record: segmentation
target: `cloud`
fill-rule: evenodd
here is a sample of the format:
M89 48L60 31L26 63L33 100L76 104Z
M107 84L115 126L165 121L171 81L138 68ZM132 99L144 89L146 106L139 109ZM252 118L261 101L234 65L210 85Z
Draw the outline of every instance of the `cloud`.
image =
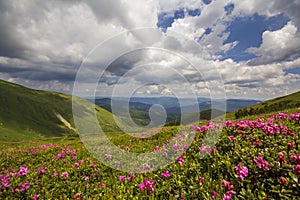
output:
M188 95L192 88L198 95L210 95L206 82L213 84L218 77L216 67L223 77L226 88L231 95L237 94L250 97L265 98L274 94L296 91L299 84L299 75L285 72L286 69L299 68L299 30L300 24L299 1L293 0L287 2L277 0L265 1L255 0L251 1L227 0L212 1L208 5L198 0L176 0L172 1L158 0L137 1L133 0L95 1L90 0L86 1L34 1L24 0L8 1L0 0L0 78L13 81L33 88L70 92L77 72L83 60L90 66L82 78L83 84L82 89L92 91L91 81L99 79L99 72L108 67L100 80L99 86L103 92L109 94L120 79L124 92L146 82L157 82L164 86L155 92L155 88L149 89L150 93L167 95L174 91L183 95ZM258 57L249 62L245 61L240 62L229 59L224 60L222 55L236 47L239 41L224 44L231 33L227 29L228 25L238 17L243 16L251 16L255 13L268 17L283 13L288 16L291 21L280 30L272 31L265 31L262 36L262 44L247 50ZM124 37L114 37L131 29L143 27L156 27L159 22L158 16L163 12L172 17L177 10L182 10L184 14L183 18L174 19L165 33L158 29L156 34L144 32L127 33ZM97 51L96 46L108 40L109 45L105 49ZM155 48L131 51L141 46L141 42ZM191 66L186 60L196 62L200 66ZM91 50L96 51L94 56L86 57ZM197 10L197 14L188 15L190 10ZM108 62L105 58L112 58ZM231 9L228 13L228 4ZM118 54L126 52L123 56ZM120 78L126 75L122 80Z
M263 40L261 46L257 48L252 47L247 49L247 51L254 54L259 57L253 59L248 63L251 65L266 64L268 63L281 61L293 57L300 57L300 36L298 32L296 27L290 22L281 29L276 31L265 31L262 36Z

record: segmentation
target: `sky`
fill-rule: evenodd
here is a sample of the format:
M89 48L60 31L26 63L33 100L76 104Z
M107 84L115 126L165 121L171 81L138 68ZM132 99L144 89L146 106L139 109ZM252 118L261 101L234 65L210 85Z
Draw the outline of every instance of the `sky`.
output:
M221 97L265 100L299 91L300 87L300 0L278 0L263 1L259 0L171 0L144 0L82 1L78 0L52 1L17 0L8 1L0 0L0 79L16 83L35 89L56 91L70 94L75 93L84 97L93 94L98 96L125 95L137 96L154 95L173 95L183 97L193 95L204 97L216 96Z

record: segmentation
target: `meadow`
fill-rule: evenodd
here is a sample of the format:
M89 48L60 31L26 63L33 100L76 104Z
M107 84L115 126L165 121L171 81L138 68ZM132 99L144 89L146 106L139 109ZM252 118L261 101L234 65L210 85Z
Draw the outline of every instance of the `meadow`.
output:
M226 121L217 143L213 146L203 146L203 141L208 131L217 128L214 122L203 121L195 126L189 127L175 138L179 140L194 135L192 144L188 148L180 143L172 147L174 151L183 152L178 158L174 159L173 163L159 170L150 172L151 164L139 173L126 173L106 166L99 161L90 153L85 148L78 138L71 138L34 142L2 143L0 149L0 199L7 199L225 199L299 199L300 193L300 155L299 151L300 139L300 112L291 114L279 113L254 117L250 119L230 120ZM179 127L165 127L159 133L147 138L134 138L128 135L119 134L111 135L110 140L125 151L136 152L147 152L162 150L177 133ZM111 155L105 154L105 159L111 159ZM122 165L122 162L113 162L117 165ZM103 150L100 145L97 150Z

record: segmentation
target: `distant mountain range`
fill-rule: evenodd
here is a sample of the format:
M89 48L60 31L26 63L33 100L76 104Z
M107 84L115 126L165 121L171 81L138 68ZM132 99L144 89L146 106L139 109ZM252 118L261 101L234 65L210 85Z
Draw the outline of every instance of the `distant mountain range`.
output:
M190 116L194 115L195 116L202 111L206 111L212 109L212 103L209 98L200 97L196 99L186 98L178 99L174 97L133 97L129 99L128 98L120 97L108 98L98 98L94 100L89 99L92 102L108 111L112 112L112 104L114 109L113 112L114 114L122 116L126 116L126 108L129 108L130 117L138 124L143 125L150 123L149 110L153 105L161 105L165 109L167 117L166 121L172 124L176 120L180 119L182 117ZM223 111L218 113L230 112L256 104L262 102L257 100L239 99L226 99L227 109L224 111L223 106L224 101L218 100L214 100L214 107L213 109ZM158 113L163 111L158 111L157 115L161 115Z
M72 96L55 92L34 90L15 84L0 80L0 141L10 141L33 140L45 139L49 137L76 136L76 132L74 122L72 110ZM150 117L154 122L154 126L159 125L161 117L165 114L167 115L166 125L175 125L180 123L181 113L181 107L186 111L182 117L191 121L195 119L200 115L200 119L210 119L212 113L210 100L206 98L197 98L196 103L191 99L180 99L181 105L179 103L178 99L172 97L150 98L144 98L138 97L131 98L129 103L123 98L112 99L117 116L114 116L111 112L111 98L101 98L95 100L96 106L89 101L82 99L85 103L79 109L86 110L86 106L93 106L96 111L96 116L102 129L106 133L112 133L121 132L121 129L116 125L115 119L123 126L130 130L132 123L124 113L129 110L130 116L135 123L142 125L148 125L150 121ZM300 105L300 92L264 102L254 100L232 99L227 99L227 112L234 111L228 114L233 116L240 117L265 113L275 112L288 109L299 109ZM216 106L213 111L215 116L223 114L225 112L218 110L218 100L215 100ZM156 104L162 105L165 109L166 113L160 107L152 108ZM149 117L149 109L152 113Z

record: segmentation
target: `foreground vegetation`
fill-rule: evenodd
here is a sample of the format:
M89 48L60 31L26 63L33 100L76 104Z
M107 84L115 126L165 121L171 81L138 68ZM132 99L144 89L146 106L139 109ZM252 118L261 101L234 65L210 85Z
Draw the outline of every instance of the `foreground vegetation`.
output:
M147 166L143 173L126 173L112 169L102 164L91 155L78 140L48 143L2 144L0 154L0 199L7 199L106 199L239 199L297 199L300 195L300 182L299 123L300 113L290 114L279 113L250 121L246 120L238 121L227 121L222 131L221 136L215 146L204 146L202 142L208 130L216 128L212 122L201 126L192 126L190 130L177 136L178 141L188 136L192 133L197 132L193 143L188 149L183 145L174 145L173 149L180 152L187 150L169 166L154 172L147 173L151 166ZM113 142L128 151L140 152L149 151L156 151L164 147L177 130L176 128L164 128L160 133L152 137L135 139L125 136L110 137ZM200 153L207 155L201 159ZM116 165L121 165L121 162L116 162ZM106 155L107 160L112 158Z

